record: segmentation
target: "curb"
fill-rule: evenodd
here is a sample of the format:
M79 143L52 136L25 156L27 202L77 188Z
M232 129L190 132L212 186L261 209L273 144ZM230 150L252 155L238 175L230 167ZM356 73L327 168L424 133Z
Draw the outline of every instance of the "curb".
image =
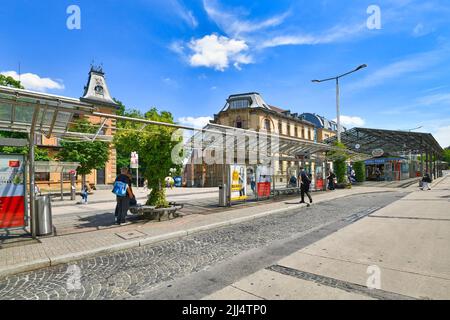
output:
M43 268L50 267L50 259L48 258L44 258L37 260L13 265L10 266L0 267L0 279L9 276L16 274L30 271Z
M57 256L50 256L46 258L21 264L0 268L0 279L9 276L42 268L68 263L75 262L79 260L112 253L153 244L164 241L176 239L202 232L221 228L238 224L271 215L287 213L293 210L308 207L302 204L296 204L285 208L271 210L244 217L235 218L230 220L213 223L206 225L155 236L150 236L102 247L80 252L71 253ZM381 191L365 192L350 194L345 194L339 195L331 199L325 199L314 202L316 204L355 195L359 195L393 191Z

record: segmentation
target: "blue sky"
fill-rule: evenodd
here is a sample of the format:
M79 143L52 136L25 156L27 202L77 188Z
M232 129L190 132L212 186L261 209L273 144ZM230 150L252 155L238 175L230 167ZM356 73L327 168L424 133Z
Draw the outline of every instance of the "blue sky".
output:
M102 63L112 95L130 107L145 110L152 106L171 111L176 119L191 124L198 124L219 111L230 94L253 91L260 92L269 104L297 112L313 112L335 119L335 90L333 82L314 84L309 80L331 76L348 71L363 63L368 64L368 68L343 79L341 89L341 111L347 126L362 126L405 130L421 126L420 131L432 132L443 146L450 145L450 5L448 0L419 1L415 0L275 1L193 0L68 1L62 0L33 1L14 0L0 6L0 72L15 76L20 61L23 83L30 89L75 97L81 96L91 62ZM66 11L71 4L80 7L81 29L69 30L65 24L69 16ZM366 22L372 15L366 11L370 5L379 6L381 14L381 29L369 29Z

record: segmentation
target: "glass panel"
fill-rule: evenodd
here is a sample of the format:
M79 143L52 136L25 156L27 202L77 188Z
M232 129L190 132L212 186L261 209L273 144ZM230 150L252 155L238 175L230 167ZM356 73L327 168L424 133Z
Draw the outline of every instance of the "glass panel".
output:
M33 115L35 109L33 107L27 106L21 106L19 105L15 107L15 117L14 122L29 123L31 123Z
M64 126L66 126L70 119L71 115L71 113L67 112L58 112L58 113L57 117L56 122L63 125Z
M44 125L42 126L50 126L51 122L52 122L53 116L54 111L52 110L47 110L45 114L44 120L42 124Z
M9 104L0 103L0 120L9 121L11 121L11 118L12 106Z

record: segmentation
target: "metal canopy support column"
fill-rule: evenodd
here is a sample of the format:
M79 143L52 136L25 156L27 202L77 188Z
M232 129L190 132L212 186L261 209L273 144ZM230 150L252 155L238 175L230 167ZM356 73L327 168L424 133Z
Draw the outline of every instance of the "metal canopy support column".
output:
M60 193L61 201L65 200L64 199L63 192L63 180L64 176L63 169L60 174Z
M30 200L29 204L30 208L30 219L32 238L35 239L36 237L36 219L35 196L35 177L34 173L35 139L35 132L36 124L40 110L40 106L37 106L34 112L30 129L29 136L29 177L30 185L29 189L30 195Z

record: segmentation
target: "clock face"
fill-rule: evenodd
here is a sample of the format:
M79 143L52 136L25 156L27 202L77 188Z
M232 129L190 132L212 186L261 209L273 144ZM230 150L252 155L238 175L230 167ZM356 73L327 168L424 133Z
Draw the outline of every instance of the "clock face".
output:
M98 94L103 95L103 93L104 91L102 86L100 85L96 85L94 89L97 95Z

